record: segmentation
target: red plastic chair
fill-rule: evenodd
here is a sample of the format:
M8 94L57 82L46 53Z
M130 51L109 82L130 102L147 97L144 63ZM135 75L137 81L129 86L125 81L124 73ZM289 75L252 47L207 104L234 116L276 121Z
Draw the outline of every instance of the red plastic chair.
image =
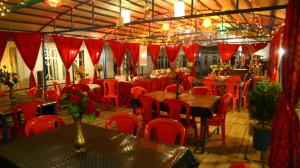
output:
M36 87L31 88L28 92L27 95L31 97L38 97L38 88Z
M36 117L38 111L41 115L42 111L43 102L39 101L31 101L22 104L16 105L12 110L12 114L14 125L14 127L18 133L19 138L20 137L23 137L24 129L24 125L25 124L31 119ZM19 112L23 112L22 113L24 117L24 123L23 125L21 122L21 118L20 117Z
M106 120L104 127L111 130L113 122L115 122L118 131L121 132L128 134L132 134L133 135L135 130L136 130L136 134L134 135L139 135L140 128L141 126L139 118L136 116L135 115L124 112L120 112L112 115Z
M144 96L140 95L142 96L138 96L138 99L141 104L141 113L143 117L143 125L147 124L147 123L155 118L161 117L160 116L160 102L156 99L148 96ZM155 107L155 109L153 109L153 104Z
M53 90L47 90L43 93L43 97L47 99L52 101L56 101L56 104L57 112L61 111L60 110L60 99L58 93L57 95L57 91Z
M225 126L226 114L228 109L230 98L231 97L227 94L226 94L222 96L220 102L218 106L218 111L216 115L211 118L208 119L208 125L209 125L217 126L219 131L219 127L221 127L221 131L222 137L223 145L225 145ZM202 130L201 128L201 134L199 135L202 135ZM208 128L207 130L209 130Z
M173 119L163 118L158 118L149 122L145 127L144 134L144 138L146 139L150 139L154 138L161 142L169 144L175 144L175 141L178 135L180 137L180 141L179 144L181 145L185 145L186 131L186 130L183 125L179 122ZM152 136L153 134L154 136L154 137Z
M171 85L167 85L165 89L165 92L171 92L175 93L176 91L177 85L175 84L169 84ZM181 85L179 85L179 88L181 94L184 90L184 87Z
M55 82L53 82L53 86L54 90L58 93L56 94L59 95L61 94L61 88L59 83Z
M230 76L225 80L228 80L236 82L240 82L241 81L241 77L240 76L232 75L234 76Z
M247 80L244 84L241 98L243 99L243 105L245 111L247 107L247 95L250 84L250 80Z
M148 93L148 91L144 88L140 86L134 86L136 87L132 87L131 90L131 94L132 94L134 98L136 98L141 95Z
M74 84L73 87L80 89L82 91L89 93L91 91L89 86L86 84Z
M191 94L195 94L204 95L210 96L211 94L211 93L210 89L206 87L196 86L194 87L190 90L190 91Z
M104 112L104 104L109 100L113 99L115 100L116 108L116 112L118 109L118 104L119 106L118 99L118 81L114 79L108 79L103 82L104 90L104 94L102 98L102 107Z
M217 92L216 80L217 81L215 78L210 78L212 79L203 79L202 78L201 83L203 83L205 87L207 87L210 91L212 95L218 95Z
M189 84L189 88L192 88L193 81L194 83L196 81L196 78L193 76L188 76L187 79Z
M91 79L89 78L84 78L79 80L79 84L90 84L91 83Z
M226 87L226 94L229 94L230 98L232 101L232 109L233 111L236 110L236 105L239 98L239 93L240 81L236 80L231 80L233 79L229 78L225 80L224 83Z
M191 120L190 117L190 106L184 101L177 99L165 99L164 102L165 106L166 105L168 113L168 118L171 118L176 120L180 122L187 128L193 127L193 128L195 132L195 138L199 137L198 136L197 129L197 125L195 121L195 117L193 116ZM181 115L183 110L185 110L185 118L182 118Z
M235 163L233 164L232 164L228 167L231 168L249 168L248 164L244 163Z
M44 115L42 116L41 116L33 118L26 123L25 126L25 136L28 137L31 135L36 135L40 134L53 130L58 126L61 127L65 126L65 121L58 116L54 115Z

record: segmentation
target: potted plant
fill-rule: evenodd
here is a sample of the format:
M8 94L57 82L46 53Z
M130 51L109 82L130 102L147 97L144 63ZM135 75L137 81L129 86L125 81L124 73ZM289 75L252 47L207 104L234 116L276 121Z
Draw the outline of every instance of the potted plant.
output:
M255 86L254 90L250 93L249 98L249 108L250 118L254 120L255 124L252 125L253 131L253 144L254 148L261 151L265 151L268 149L271 138L271 123L276 110L280 95L281 91L281 87L279 84L269 83L260 83Z

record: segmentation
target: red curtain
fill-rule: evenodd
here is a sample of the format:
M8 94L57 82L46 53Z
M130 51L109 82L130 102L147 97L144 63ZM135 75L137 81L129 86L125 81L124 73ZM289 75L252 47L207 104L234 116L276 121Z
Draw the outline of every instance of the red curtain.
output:
M81 39L73 38L69 37L57 36L54 35L52 36L54 40L59 53L63 63L67 71L66 74L66 84L71 84L71 82L69 70L77 55L81 46L83 40Z
M149 44L147 47L149 51L153 65L153 69L157 68L156 67L156 60L157 60L160 49L160 46L158 45Z
M115 62L118 68L118 75L120 75L120 68L125 55L125 50L126 52L125 48L126 49L124 44L116 41L112 41L111 40L110 45L112 49L113 54Z
M166 46L166 50L168 58L171 64L174 63L175 60L181 47L182 46L175 46L171 45L173 46Z
M131 56L132 62L135 66L138 60L139 54L139 45L141 44L135 43L126 43L126 45L129 50Z
M193 63L192 72L191 72L193 76L195 75L195 71L194 62L196 61L197 55L199 51L200 45L198 43L194 43L194 44L183 46L183 49L189 62L192 62Z
M34 68L36 63L39 52L40 47L42 38L42 34L37 32L33 33L13 33L13 37L19 52L20 52L21 56L23 59L25 63L30 70L31 71L30 74L29 80L30 80L29 84L29 88L36 87L36 84L35 79L33 73Z
M86 45L88 51L92 62L94 66L98 63L101 57L101 55L105 41L106 40L100 39L85 39L84 41ZM95 68L94 71L94 76L93 81L95 82L97 79L97 72Z
M7 32L0 32L0 63L1 61L3 56L7 43Z
M255 43L253 44L241 44L242 48L242 53L246 55L250 55L253 54L258 51L266 47L267 45L267 43Z
M240 45L238 44L218 44L217 47L218 47L218 51L220 55L221 59L223 63L229 61L231 58L237 51Z
M269 57L269 74L271 81L276 82L278 82L278 67L279 61L278 63L279 55L279 50L281 41L282 29L280 29L274 36L271 43Z
M284 35L283 38L283 48L287 51L282 57L282 64L283 90L277 110L272 122L272 126L273 130L272 135L272 140L270 150L269 163L269 167L274 168L298 168L300 164L300 126L299 119L295 111L296 104L299 99L300 95L300 34L300 4L298 0L289 0L286 14Z

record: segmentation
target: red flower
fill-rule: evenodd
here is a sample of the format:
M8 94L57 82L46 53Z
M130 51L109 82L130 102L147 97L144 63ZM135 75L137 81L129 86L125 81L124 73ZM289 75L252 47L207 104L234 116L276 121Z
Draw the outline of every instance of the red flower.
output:
M94 113L98 110L96 110L96 106L94 101L89 99L88 102L88 104L85 110L84 111L85 114L89 115Z
M69 99L70 101L70 102L74 104L82 102L81 101L81 97L77 95L72 95L72 97L71 95Z
M79 88L75 87L72 89L72 94L80 94L82 92Z

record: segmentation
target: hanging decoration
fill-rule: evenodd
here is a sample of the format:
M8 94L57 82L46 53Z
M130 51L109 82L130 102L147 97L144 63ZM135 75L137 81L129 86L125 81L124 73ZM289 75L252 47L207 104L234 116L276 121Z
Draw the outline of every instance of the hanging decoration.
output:
M231 58L237 51L240 45L238 44L218 44L217 47L218 47L218 51L220 55L221 59L223 63L229 61Z
M7 36L7 32L0 32L0 63L1 61L3 56L7 43L7 38L8 40Z
M0 10L1 16L5 16L6 13L10 12L10 9L7 8L5 4L1 1L0 4ZM5 3L7 0L4 0Z
M174 64L174 62L178 54L181 47L182 46L178 46L170 45L168 46L166 46L166 50L168 58L171 64Z
M122 74L120 72L120 68L124 58L126 49L124 44L116 41L110 41L109 43L111 47L113 54L115 62L118 68L118 75Z
M156 69L156 60L157 60L160 49L160 45L149 44L148 46L148 50L150 54L153 65L153 69Z
M197 43L192 44L183 46L182 47L185 53L188 60L192 66L190 67L192 67L192 71L191 73L194 77L195 73L195 68L194 63L196 60L197 56L199 52L200 45Z
M137 62L139 57L139 48L140 44L136 43L126 43L126 46L129 50L131 57L131 58L133 65L136 65Z
M282 51L280 47L281 41L281 36L283 32L282 29L276 33L273 38L271 43L269 57L269 73L268 71L271 81L276 82L278 82L279 76L278 69L279 63L280 51Z
M246 55L251 55L267 46L267 43L255 43L251 44L241 44L242 48L242 53Z

